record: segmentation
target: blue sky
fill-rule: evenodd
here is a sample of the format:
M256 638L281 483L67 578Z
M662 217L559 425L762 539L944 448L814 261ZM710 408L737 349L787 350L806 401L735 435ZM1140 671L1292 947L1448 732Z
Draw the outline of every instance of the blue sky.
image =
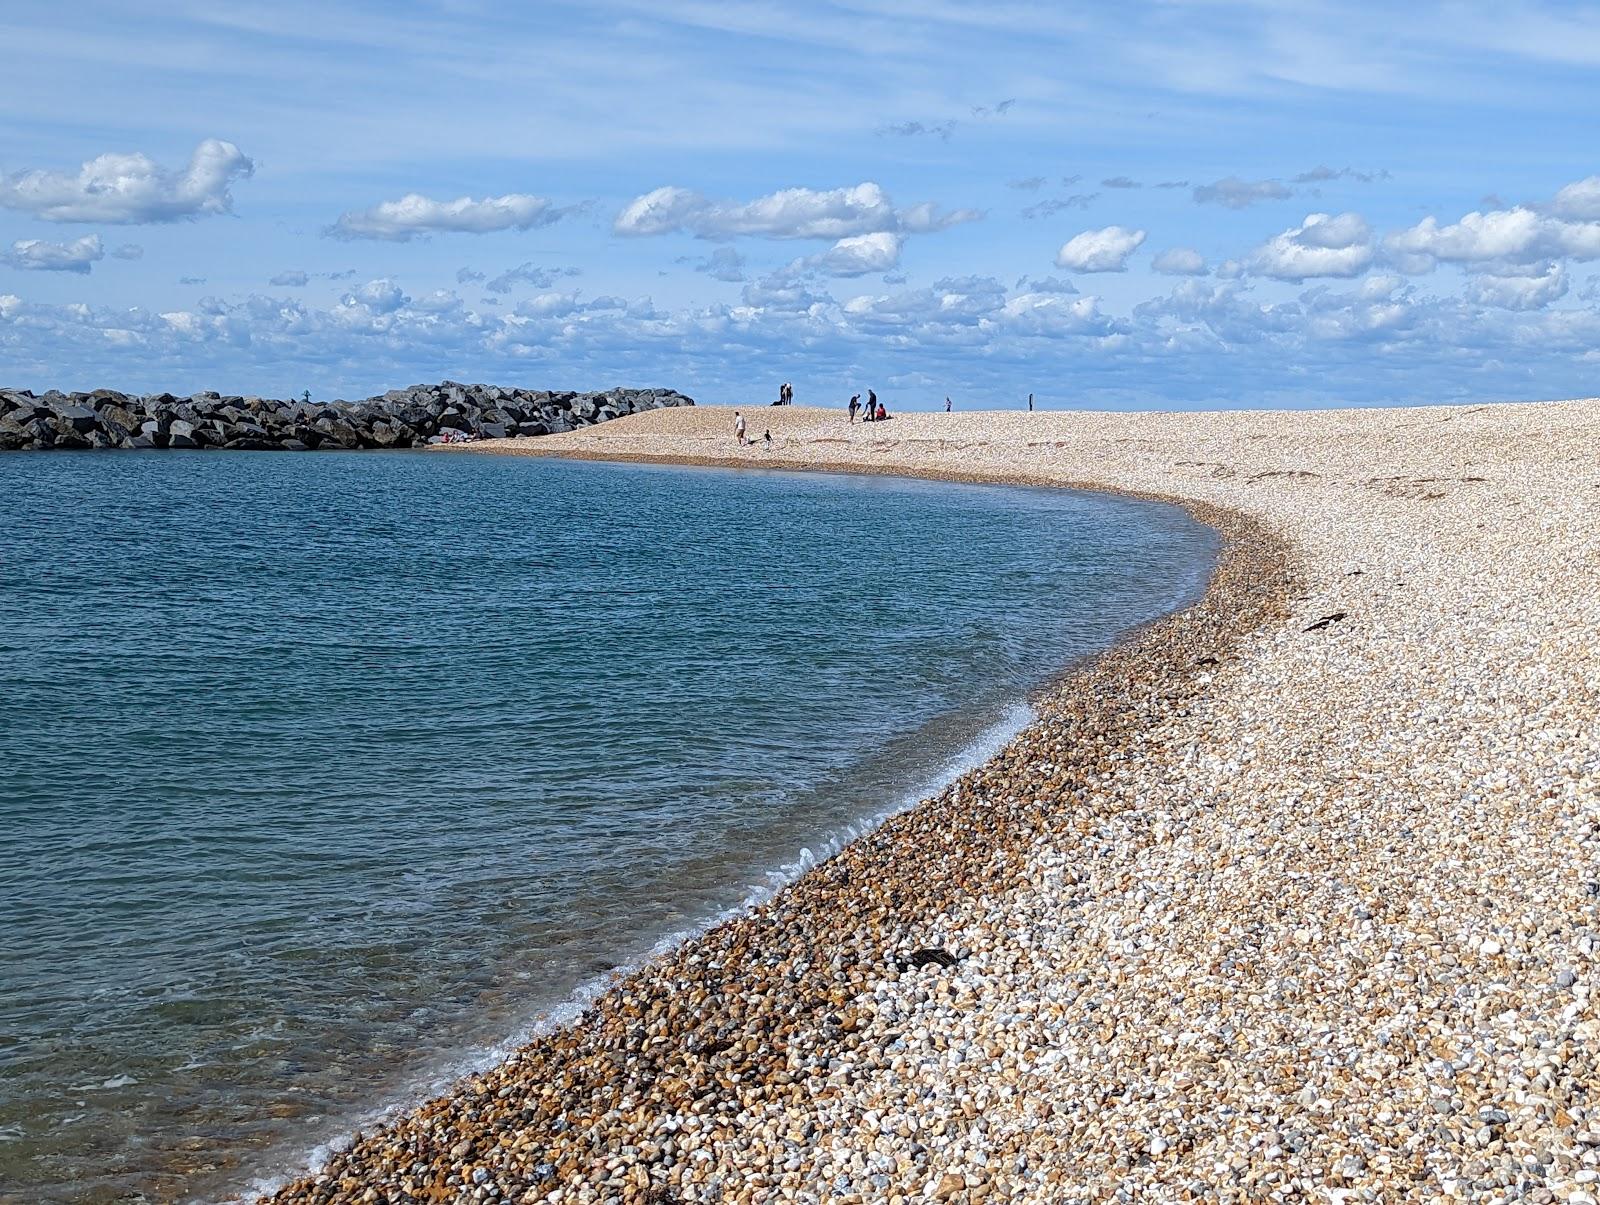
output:
M1600 369L1599 9L1567 4L1124 3L1089 6L920 0L723 4L702 0L567 3L113 3L9 0L0 19L0 385L355 396L440 377L544 387L672 386L710 402L766 402L790 379L801 402L834 403L869 386L899 407L1012 405L1032 390L1047 407L1315 406L1593 395Z

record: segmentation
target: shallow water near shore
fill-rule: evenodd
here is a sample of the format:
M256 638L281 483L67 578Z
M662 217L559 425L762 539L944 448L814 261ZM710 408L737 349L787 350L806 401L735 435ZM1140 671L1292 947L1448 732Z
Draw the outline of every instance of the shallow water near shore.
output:
M286 1165L383 1105L404 1103L510 1039L602 975L782 881L864 823L915 800L1021 723L1023 699L1069 663L1200 594L1216 553L1216 535L1174 507L1083 493L856 477L415 454L118 454L0 458L13 535L0 550L0 825L0 1200L89 1201L218 1197Z

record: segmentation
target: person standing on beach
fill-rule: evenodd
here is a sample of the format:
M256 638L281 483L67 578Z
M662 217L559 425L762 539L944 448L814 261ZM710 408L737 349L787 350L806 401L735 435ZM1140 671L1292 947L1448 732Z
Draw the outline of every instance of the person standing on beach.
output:
M859 394L851 396L848 405L849 422L853 424L855 421L857 413L860 407Z
M746 423L741 412L736 411L734 429L737 442L742 446L746 444Z
M1028 410L1031 414L1034 410L1034 395L1030 392L1028 396Z
M877 406L877 397L874 390L869 388L866 406L866 417L867 421L875 421Z
M952 412L952 403L951 399L947 394L946 401L946 412L947 414Z

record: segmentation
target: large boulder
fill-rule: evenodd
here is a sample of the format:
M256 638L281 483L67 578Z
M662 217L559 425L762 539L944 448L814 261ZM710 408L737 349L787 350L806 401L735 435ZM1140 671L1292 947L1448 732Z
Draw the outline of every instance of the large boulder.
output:
M63 403L52 408L58 430L85 434L97 428L99 419L95 411L88 406L72 403Z

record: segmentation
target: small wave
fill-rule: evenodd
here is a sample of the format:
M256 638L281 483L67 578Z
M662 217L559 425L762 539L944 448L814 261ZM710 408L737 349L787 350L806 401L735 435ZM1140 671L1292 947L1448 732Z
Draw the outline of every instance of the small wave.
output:
M103 1090L111 1090L134 1086L141 1082L136 1078L127 1074L120 1074L97 1083L88 1083L69 1086L68 1091L72 1093L90 1093Z

